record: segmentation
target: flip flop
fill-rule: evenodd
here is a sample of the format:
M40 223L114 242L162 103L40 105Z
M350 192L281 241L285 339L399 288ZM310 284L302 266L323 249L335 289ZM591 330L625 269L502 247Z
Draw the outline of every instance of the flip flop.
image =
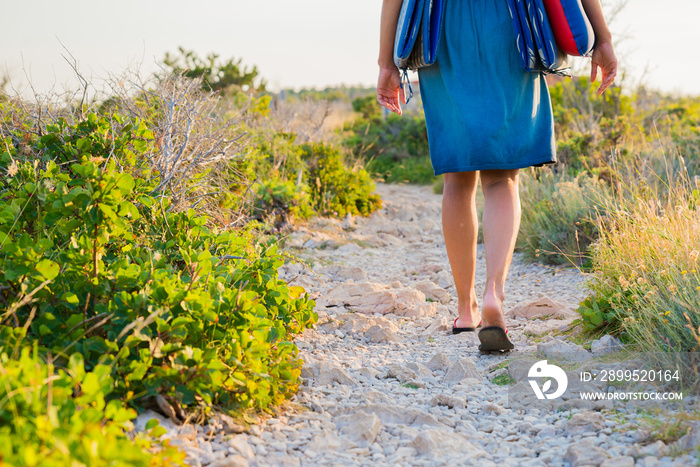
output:
M491 351L510 350L514 348L514 346L507 336L508 330L497 326L488 326L479 331L478 336L481 342L479 349L481 351Z
M473 332L477 329L475 328L481 326L481 322L475 327L462 327L460 328L456 327L456 323L459 318L455 318L453 325L452 333L454 334L458 334L464 332Z

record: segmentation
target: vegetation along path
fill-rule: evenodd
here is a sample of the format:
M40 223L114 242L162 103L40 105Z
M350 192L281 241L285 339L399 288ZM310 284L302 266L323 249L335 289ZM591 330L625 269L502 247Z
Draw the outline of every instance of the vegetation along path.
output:
M527 385L520 381L530 365L518 364L526 354L540 359L570 356L582 362L621 345L609 336L589 344L576 337L576 306L586 296L585 276L575 269L555 269L525 262L517 253L511 267L506 293L507 325L517 350L504 355L480 354L476 333L451 334L451 326L456 313L456 297L442 238L440 219L440 197L424 186L379 185L385 208L368 218L315 219L290 234L285 247L312 267L290 262L279 270L283 280L305 287L317 302L319 324L296 339L305 362L302 374L305 383L285 411L232 438L202 434L183 445L194 465L534 465L599 465L608 466L695 465L700 425L682 435L673 432L673 422L696 402L688 397L682 404L654 410L623 403L562 400L558 406L542 402L524 408L508 397ZM483 289L485 272L484 249L478 245L477 294Z

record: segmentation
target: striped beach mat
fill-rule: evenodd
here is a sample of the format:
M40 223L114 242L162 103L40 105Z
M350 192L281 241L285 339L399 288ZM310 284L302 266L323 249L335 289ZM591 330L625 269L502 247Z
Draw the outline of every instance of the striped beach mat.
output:
M567 62L567 56L558 45L544 5L542 0L507 0L515 32L517 48L523 68L530 72L541 72L547 74L555 74L565 76L570 76L569 68Z

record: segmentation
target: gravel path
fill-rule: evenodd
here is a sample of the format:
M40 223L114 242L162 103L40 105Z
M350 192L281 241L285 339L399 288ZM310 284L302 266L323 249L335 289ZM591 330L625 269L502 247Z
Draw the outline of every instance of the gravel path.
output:
M368 218L338 220L316 219L292 233L285 247L306 261L313 271L298 264L288 264L279 271L283 279L305 287L318 302L319 324L295 340L304 358L303 385L283 414L261 422L248 433L226 435L221 421L188 436L178 434L185 428L171 428L172 439L187 451L192 465L229 466L371 465L616 466L695 465L698 452L686 454L700 443L700 427L694 419L695 429L679 440L654 441L654 416L662 421L698 402L687 397L684 407L670 407L659 416L626 403L567 401L558 406L541 404L523 407L509 399L509 393L524 387L523 368L517 361L540 350L540 359L564 352L588 358L591 352L570 342L566 333L575 317L574 310L586 294L583 275L573 269L554 269L524 262L517 254L511 267L506 292L507 324L516 349L508 354L480 354L476 333L450 334L456 311L456 299L440 225L440 197L426 187L379 185L385 208ZM485 271L483 245L478 246L477 293L482 294Z

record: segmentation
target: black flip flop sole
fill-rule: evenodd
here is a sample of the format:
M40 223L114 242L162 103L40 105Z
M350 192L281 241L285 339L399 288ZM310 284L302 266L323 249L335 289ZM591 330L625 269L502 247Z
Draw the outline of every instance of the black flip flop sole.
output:
M503 328L496 326L489 326L480 330L478 334L481 344L478 349L481 351L493 351L510 350L514 348L514 344L509 339Z
M464 332L474 332L478 328L481 326L481 322L475 327L455 327L453 323L452 334L458 334ZM458 319L455 319L455 324L457 320Z

